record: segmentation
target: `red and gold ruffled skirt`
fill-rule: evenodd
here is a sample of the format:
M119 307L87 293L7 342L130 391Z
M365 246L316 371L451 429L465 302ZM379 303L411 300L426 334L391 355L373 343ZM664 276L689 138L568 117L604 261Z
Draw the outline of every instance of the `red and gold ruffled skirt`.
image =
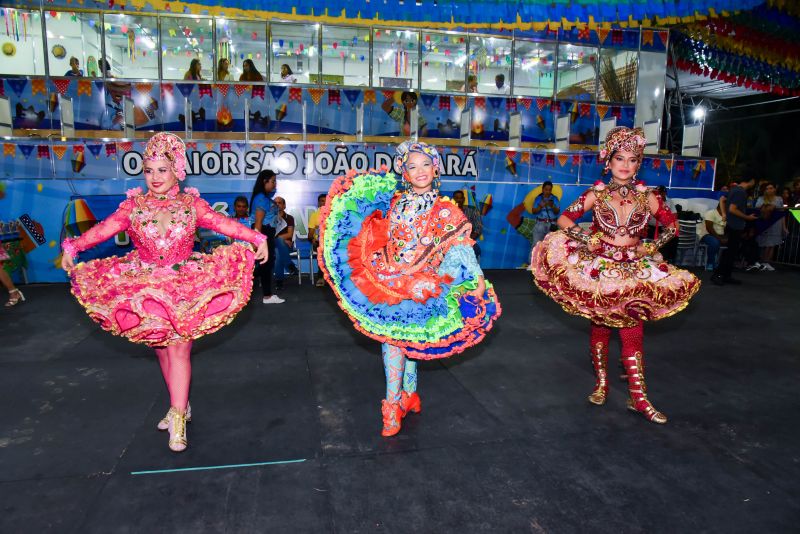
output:
M634 249L629 247L618 247L603 243L603 250L596 253L589 252L585 245L572 240L562 232L553 232L537 245L532 252L531 267L536 285L571 314L585 317L596 323L616 328L634 326L641 320L653 321L672 316L685 308L700 286L700 281L692 273L666 263L659 254L636 259Z

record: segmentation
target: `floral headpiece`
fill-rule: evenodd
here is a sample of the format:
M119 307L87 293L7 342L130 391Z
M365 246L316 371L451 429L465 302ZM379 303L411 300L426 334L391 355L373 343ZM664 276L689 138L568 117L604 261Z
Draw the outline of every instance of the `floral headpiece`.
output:
M438 152L435 147L429 145L421 142L406 141L397 146L396 152L396 157L402 170L405 170L408 160L410 154L415 152L423 154L431 159L434 169L438 175L440 168L440 157Z
M605 161L607 167L612 154L618 151L624 151L633 153L641 160L646 143L646 139L642 128L629 128L621 126L611 129L608 133L605 140L604 146L599 155L601 160Z
M171 164L171 168L177 179L181 181L185 179L186 175L186 157L185 153L186 149L184 142L175 134L161 132L150 138L145 149L143 156L144 160L152 160L167 159Z

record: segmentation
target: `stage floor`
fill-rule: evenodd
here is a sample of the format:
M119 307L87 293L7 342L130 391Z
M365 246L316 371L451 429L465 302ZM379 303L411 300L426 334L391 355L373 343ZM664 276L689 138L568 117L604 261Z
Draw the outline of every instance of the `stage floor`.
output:
M178 455L167 450L167 435L154 429L169 403L153 352L110 335L95 327L62 284L24 287L28 301L14 309L0 309L0 532L215 532L338 532L796 532L800 511L800 393L800 271L738 275L746 284L719 288L706 282L688 309L676 317L646 326L647 382L652 402L671 419L663 427L625 410L626 386L617 379L618 343L614 338L609 359L612 390L606 407L595 407L585 400L595 384L588 353L588 322L565 314L533 286L525 271L490 271L505 312L483 344L456 358L420 365L419 387L424 411L408 416L398 437L381 438L379 404L385 390L379 344L355 332L327 289L287 284L285 304L264 306L256 298L230 326L196 344L188 451Z

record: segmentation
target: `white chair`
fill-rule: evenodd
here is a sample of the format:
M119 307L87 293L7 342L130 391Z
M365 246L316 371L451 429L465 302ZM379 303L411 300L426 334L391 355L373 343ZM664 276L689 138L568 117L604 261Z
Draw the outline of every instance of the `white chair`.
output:
M297 265L298 285L302 285L302 260L300 251L297 245L297 235L295 231L292 240L292 245L289 256L291 261L297 260Z
M683 266L698 266L698 260L703 260L699 265L704 266L707 254L707 246L699 241L697 231L698 221L684 220L679 220L679 232L677 237L678 243L676 253L676 264ZM691 253L690 259L687 263L689 253Z
M301 284L302 280L302 263L305 258L304 258L300 249L297 244L297 235L295 234L293 238L292 247L290 258L297 259L298 273L298 284ZM307 258L309 263L308 267L309 269L309 276L312 286L315 282L314 268L316 263L317 253L315 249L309 244L308 254Z

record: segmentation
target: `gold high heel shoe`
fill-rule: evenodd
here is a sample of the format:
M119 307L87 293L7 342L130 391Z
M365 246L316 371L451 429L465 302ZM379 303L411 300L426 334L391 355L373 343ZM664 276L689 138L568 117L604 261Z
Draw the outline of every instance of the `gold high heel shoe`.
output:
M174 411L170 419L169 432L169 448L174 452L182 452L187 448L188 444L186 428L186 419L185 414L177 411L177 409L171 408Z
M158 422L157 427L158 430L163 431L167 430L169 427L169 420L172 414L177 411L175 408L171 407L170 408L163 418ZM191 422L192 418L192 413L190 404L187 404L185 415L186 423Z
M21 291L17 288L16 288L9 291L9 300L5 303L5 307L12 307L26 300L24 296Z

